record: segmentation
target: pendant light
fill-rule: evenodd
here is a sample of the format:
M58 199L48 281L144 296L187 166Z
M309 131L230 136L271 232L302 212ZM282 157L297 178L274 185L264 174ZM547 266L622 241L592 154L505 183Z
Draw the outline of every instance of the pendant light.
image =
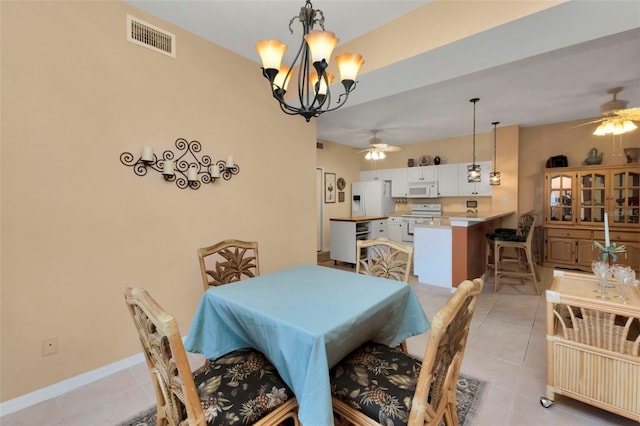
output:
M472 165L467 166L467 181L470 183L477 182L481 182L481 169L480 165L475 163L476 156L475 156L476 122L476 103L481 99L477 98L473 98L469 100L474 104L473 111L473 154Z
M489 175L489 185L501 185L501 173L496 171L496 155L497 151L496 147L497 133L497 126L500 122L493 122L492 124L494 127L494 142L493 153L494 157L493 160L493 171Z

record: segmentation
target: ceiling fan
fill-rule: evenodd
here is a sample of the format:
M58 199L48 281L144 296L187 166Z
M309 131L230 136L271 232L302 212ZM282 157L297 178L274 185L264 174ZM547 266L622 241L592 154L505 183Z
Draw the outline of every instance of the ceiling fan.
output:
M634 130L638 127L633 121L640 121L640 107L631 108L627 108L628 101L617 99L617 95L623 90L623 87L616 87L607 90L607 93L611 94L614 99L601 105L601 109L602 117L582 124L581 125L600 123L593 134L600 136L610 134L617 135Z
M366 152L365 159L370 160L374 160L383 159L386 157L385 153L390 152L396 152L401 150L402 148L398 146L390 145L386 143L383 143L381 139L377 137L378 130L373 129L372 132L372 137L369 141L369 147L365 149L356 151L359 153Z

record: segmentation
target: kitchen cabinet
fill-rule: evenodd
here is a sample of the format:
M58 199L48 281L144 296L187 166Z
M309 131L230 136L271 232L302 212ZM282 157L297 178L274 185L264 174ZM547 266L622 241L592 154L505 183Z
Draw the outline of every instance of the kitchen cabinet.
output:
M420 166L416 167L409 167L407 170L408 182L436 182L438 178L437 175L437 166Z
M625 245L626 253L618 254L616 263L628 265L640 272L640 227L638 214L640 193L640 170L636 164L610 166L587 166L583 167L548 169L545 173L544 217L545 233L545 266L571 267L587 271L591 270L590 263L601 255L597 248L593 246L593 240L604 244L604 213L608 215L611 242L615 242L618 246Z
M403 230L404 222L402 217L398 216L392 216L387 219L387 238L388 238L399 243L402 243Z
M437 166L438 180L438 195L441 197L458 196L458 164L450 164L442 165L442 164Z
M367 239L383 238L387 238L387 219L383 219L370 222L370 232Z
M405 168L399 168L391 169L391 189L392 197L397 198L408 197L408 168L404 167Z
M489 182L489 174L492 170L491 161L480 161L475 163L480 166L481 172L481 178L480 182L468 182L467 177L467 166L472 163L466 163L458 164L458 196L491 196L492 192L492 188Z
M386 180L392 180L391 171L393 169L379 169L381 170L376 170L360 171L360 180L363 181Z

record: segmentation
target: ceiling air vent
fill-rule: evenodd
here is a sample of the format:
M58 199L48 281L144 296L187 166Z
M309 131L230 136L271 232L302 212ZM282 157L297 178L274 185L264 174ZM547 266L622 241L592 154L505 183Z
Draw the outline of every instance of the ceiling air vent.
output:
M127 39L131 42L158 52L175 58L175 35L169 32L154 26L138 18L127 15Z

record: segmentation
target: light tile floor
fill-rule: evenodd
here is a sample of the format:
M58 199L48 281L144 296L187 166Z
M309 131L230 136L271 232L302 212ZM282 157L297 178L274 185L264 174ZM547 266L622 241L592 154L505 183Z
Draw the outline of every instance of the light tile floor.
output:
M545 327L545 297L536 295L531 285L504 285L496 294L491 280L486 283L475 313L462 367L462 373L487 381L487 385L482 404L472 424L481 426L618 425L638 425L638 423L565 397L557 396L554 404L545 410L538 401L545 392L546 376ZM28 426L51 425L107 426L114 425L153 405L154 398L146 365L140 364L69 393L0 418L0 426ZM419 298L427 315L430 319L451 295L448 289L418 283L414 275L410 282ZM409 339L408 344L411 353L422 356L426 343L426 334ZM549 268L539 268L541 279L545 288L550 285L552 272ZM190 354L191 365L196 369L203 362L202 356ZM327 266L334 266L332 261L321 263ZM353 270L348 266L339 266L342 269Z

